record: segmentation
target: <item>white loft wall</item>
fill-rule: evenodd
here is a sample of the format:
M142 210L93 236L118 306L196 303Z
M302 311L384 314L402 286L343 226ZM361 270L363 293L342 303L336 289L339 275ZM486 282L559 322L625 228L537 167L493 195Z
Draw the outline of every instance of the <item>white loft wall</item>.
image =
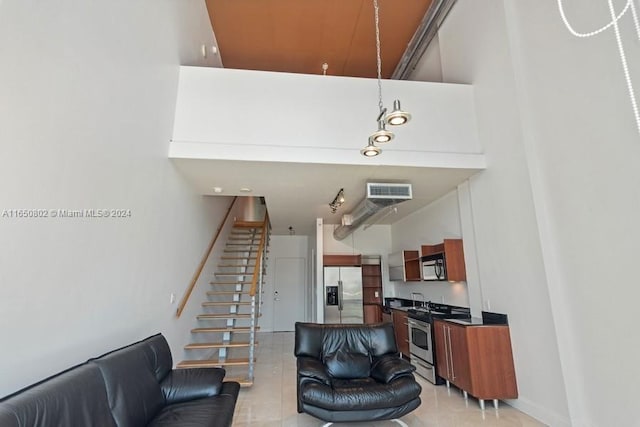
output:
M228 204L228 200L202 197L193 193L166 157L173 122L179 63L200 63L195 55L201 43L213 43L203 1L154 0L94 2L6 0L0 4L0 178L0 209L130 209L131 218L50 218L33 219L0 217L0 282L3 286L0 301L0 342L4 343L0 361L0 396L101 353L160 331L166 333L175 355L185 343L193 318L187 318L179 329L174 318L176 305L169 302L171 292L180 298ZM176 32L188 28L178 43Z
M410 123L395 130L397 143L384 148L385 155L373 160L362 157L359 151L364 145L362 138L378 113L377 84L375 79L352 78L211 68L183 67L181 71L173 139L169 157L186 158L341 164L372 164L412 166L484 168L484 160L477 137L472 87L464 85L389 80L383 82L384 95L389 97L388 104L395 98L401 98L403 108L410 110L414 118Z
M569 34L559 17L556 2L505 2L508 28L514 54L527 152L551 297L572 419L574 426L612 426L637 425L637 388L631 379L640 378L640 347L634 322L640 291L635 278L640 250L640 167L640 133L635 124L614 33L611 29L593 38L579 39ZM573 26L583 31L595 30L611 20L608 2L565 1L566 13ZM619 21L621 35L636 93L640 96L640 45L629 13ZM604 307L613 313L612 322L598 318ZM614 0L615 7L619 12L627 1Z
M525 150L513 61L503 2L491 0L463 0L456 3L438 34L444 82L473 83L479 136L487 158L487 169L469 179L469 199L465 198L465 218L472 218L478 266L478 281L485 310L508 313L520 396L512 404L550 425L560 426L569 424L569 414L554 322L539 236ZM541 2L517 2L527 4L527 9L535 9ZM546 28L547 22L535 21L538 29ZM543 87L547 82L542 80L535 82ZM554 50L553 44L549 43L547 50ZM535 36L532 24L531 37Z
M392 252L403 250L420 250L421 245L428 245L441 243L445 238L462 238L457 191L453 191L423 208L395 223L391 227ZM422 293L427 301L440 302L453 305L469 307L469 300L466 282L455 283L443 282L399 282L393 281L392 285L394 289L395 297L410 298L412 292Z

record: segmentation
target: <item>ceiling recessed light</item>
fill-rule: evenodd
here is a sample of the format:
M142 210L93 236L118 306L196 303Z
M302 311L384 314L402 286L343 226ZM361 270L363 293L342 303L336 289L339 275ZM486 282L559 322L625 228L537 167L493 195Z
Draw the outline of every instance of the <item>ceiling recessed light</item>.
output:
M238 190L241 192L251 192L252 190L251 188L243 187Z
M213 190L215 193L222 193L223 191L224 190L220 187L214 187Z

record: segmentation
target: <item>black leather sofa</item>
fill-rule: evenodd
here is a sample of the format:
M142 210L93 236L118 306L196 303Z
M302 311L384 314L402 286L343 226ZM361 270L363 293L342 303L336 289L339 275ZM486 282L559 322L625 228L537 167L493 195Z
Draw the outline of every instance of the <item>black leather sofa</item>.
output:
M141 341L111 352L49 378L0 400L0 427L160 427L177 426L184 427L219 426L224 427L231 426L233 414L239 390L238 382L223 382L225 371L220 368L205 368L174 370L170 350L166 340L160 333Z
M399 356L394 335L393 325L389 323L370 325L342 325L303 323L295 324L295 355L297 359L297 412L305 412L328 422L352 422L396 419L416 409L421 403L420 397L421 387L416 381L412 373L416 369Z

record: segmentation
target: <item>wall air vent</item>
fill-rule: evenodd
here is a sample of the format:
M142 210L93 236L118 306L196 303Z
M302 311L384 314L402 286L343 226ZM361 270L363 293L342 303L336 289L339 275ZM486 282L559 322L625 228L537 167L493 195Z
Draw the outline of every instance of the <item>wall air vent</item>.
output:
M333 235L336 240L341 240L350 234L383 209L411 199L412 199L412 188L411 184L405 183L367 183L366 196L353 210L350 214L344 216L343 219L343 224L335 229ZM348 216L349 221L344 220Z
M401 199L405 199L409 200L412 199L412 189L411 184L401 183L367 183L367 198L378 198Z

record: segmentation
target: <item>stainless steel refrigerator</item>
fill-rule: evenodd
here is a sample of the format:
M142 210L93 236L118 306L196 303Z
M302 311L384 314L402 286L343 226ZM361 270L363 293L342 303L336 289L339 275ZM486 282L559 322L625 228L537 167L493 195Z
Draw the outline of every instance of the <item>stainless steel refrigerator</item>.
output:
M361 267L324 267L324 293L325 297L324 318L324 323L363 323L363 302L362 279Z

